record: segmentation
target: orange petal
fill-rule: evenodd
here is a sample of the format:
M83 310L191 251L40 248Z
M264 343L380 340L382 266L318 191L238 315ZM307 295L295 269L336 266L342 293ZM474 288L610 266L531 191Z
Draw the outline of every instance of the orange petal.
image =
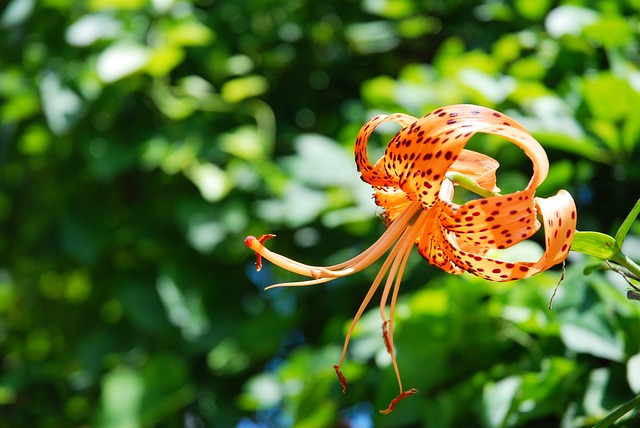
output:
M377 189L374 194L374 199L377 205L384 208L384 221L387 226L393 221L406 209L407 205L413 203L404 192L398 189L386 187Z
M356 139L355 148L355 157L357 169L361 174L362 180L373 186L392 186L398 182L394 177L388 175L380 163L378 163L374 166L368 161L367 148L368 139L378 125L388 122L397 122L404 128L416 121L416 118L402 113L397 113L390 115L382 115L374 117L362 126Z
M555 196L547 198L536 198L536 202L538 209L542 216L545 230L545 235L546 251L544 256L534 267L540 270L544 270L561 262L566 258L573 240L576 227L577 217L577 212L574 200L570 194L564 190L560 190Z
M460 173L473 180L479 186L490 192L499 192L499 189L496 185L496 171L499 166L498 161L486 155L471 150L463 149L454 163L450 166L449 171L454 171Z
M537 210L543 219L546 249L542 257L536 262L505 261L475 253L470 253L460 249L454 238L448 237L448 244L443 246L445 254L463 269L475 275L494 281L503 282L528 277L545 270L564 260L568 253L573 238L576 225L576 209L574 201L568 192L561 190L555 196L548 198L535 198Z
M539 229L539 224L536 218L536 213L534 197L534 188L510 194L473 200L461 206L443 203L440 219L442 227L454 233L458 239L478 247L501 249L510 247L532 236Z
M464 105L455 105L435 110L399 131L389 144L382 163L388 177L397 178L397 187L420 202L426 210L430 208L435 202L446 173L462 154L463 147L474 134L480 132L501 136L522 148L533 164L533 175L528 187L535 188L543 181L548 172L548 161L545 152L537 141L512 119L493 110L478 106ZM479 174L486 172L486 166L478 169Z
M437 267L448 273L455 274L460 274L464 271L459 266L455 264L449 254L444 251L443 244L448 246L448 242L445 236L445 230L432 223L436 220L431 220L432 227L426 227L418 237L416 243L420 255L432 265Z

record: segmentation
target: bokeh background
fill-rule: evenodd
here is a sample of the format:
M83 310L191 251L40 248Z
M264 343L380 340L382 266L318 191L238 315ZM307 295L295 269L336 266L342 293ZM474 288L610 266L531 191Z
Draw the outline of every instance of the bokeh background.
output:
M254 258L242 242L246 234L277 233L270 248L312 264L327 264L350 257L372 243L384 228L369 190L356 173L352 152L357 129L374 114L400 111L419 116L448 103L475 103L501 110L525 125L547 149L552 165L541 197L566 187L575 197L579 210L579 229L614 233L640 195L640 2L636 0L599 1L461 0L11 0L0 7L0 427L423 427L588 427L640 391L640 303L625 299L625 282L617 275L583 271L594 261L573 253L551 310L547 306L562 272L557 269L517 283L493 284L470 276L448 277L417 257L411 260L401 292L395 338L405 386L421 390L386 417L378 414L398 392L384 347L375 303L357 329L344 370L352 388L344 396L333 371L347 326L376 272L375 267L353 277L314 288L262 291L265 286L294 277L266 263L261 273L254 272ZM477 136L471 145L502 161L498 183L505 191L524 187L532 166L519 150L499 139ZM637 222L626 242L625 253L640 260ZM536 240L520 248L519 255L532 258L542 250ZM377 133L370 151L380 153L390 135ZM633 414L617 426L638 426Z

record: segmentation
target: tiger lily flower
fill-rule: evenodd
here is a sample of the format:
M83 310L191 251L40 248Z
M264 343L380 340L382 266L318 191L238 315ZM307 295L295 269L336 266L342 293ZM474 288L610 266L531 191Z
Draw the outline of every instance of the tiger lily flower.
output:
M418 391L403 388L393 343L394 314L402 276L414 244L419 254L431 264L451 274L469 273L493 281L501 282L525 278L545 270L563 261L569 252L576 226L576 207L570 194L563 190L548 198L535 197L535 191L547 176L549 166L546 154L540 144L515 120L497 111L474 105L454 105L435 110L420 119L401 113L374 117L361 128L355 143L355 161L362 180L372 186L376 204L381 207L387 228L376 242L359 255L343 263L327 267L306 265L270 251L262 243L275 235L248 236L244 243L256 253L258 269L263 258L289 271L311 278L305 281L277 284L270 287L305 286L320 284L361 271L388 252L386 259L365 296L348 330L339 363L334 367L345 393L348 385L340 369L345 358L349 341L355 327L376 291L384 281L380 303L383 339L397 377L400 393L382 413L389 413L400 400ZM483 154L463 148L475 133L491 134L502 137L521 148L533 163L532 177L524 190L502 195L496 185L497 161ZM492 256L490 251L508 248L532 236L543 225L546 251L538 261L508 261ZM397 122L402 128L390 141L383 156L373 165L367 158L368 139L377 126L387 122ZM454 203L453 198L457 186L475 193L479 196L463 204Z

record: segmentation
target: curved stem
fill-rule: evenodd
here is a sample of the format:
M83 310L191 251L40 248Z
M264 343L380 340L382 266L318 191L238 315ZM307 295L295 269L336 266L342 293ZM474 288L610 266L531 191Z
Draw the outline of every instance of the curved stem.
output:
M594 426L593 428L605 428L609 427L619 419L627 413L640 405L640 394L620 406Z
M483 197L487 197L500 196L500 193L490 191L478 185L475 181L461 173L453 171L446 172L446 177L454 183L457 184L463 188Z
M640 280L640 266L620 251L617 251L611 259L611 261L626 269L632 275L628 275L636 280Z

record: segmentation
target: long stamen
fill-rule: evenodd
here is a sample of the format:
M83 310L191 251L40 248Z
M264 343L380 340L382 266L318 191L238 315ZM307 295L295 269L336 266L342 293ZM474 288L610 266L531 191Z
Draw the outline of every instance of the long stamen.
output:
M401 396L404 394L402 388L399 372L393 349L393 336L387 336L388 332L385 328L389 322L384 313L384 309L389 291L390 285L395 281L394 291L392 297L392 306L396 305L397 295L404 270L415 241L420 232L423 225L427 218L421 214L415 223L405 228L400 238L396 243L383 264L356 313L353 319L346 335L339 364L334 366L344 392L347 390L347 383L345 378L340 369L346 356L347 351L351 336L358 322L383 279L386 275L387 279L381 301L381 314L383 321L383 336L387 349L391 356L394 368L399 384ZM391 318L395 315L393 306L391 310Z
M420 209L420 205L416 203L407 206L404 210L398 217L387 229L380 237L377 241L366 250L357 256L347 261L336 265L327 267L333 270L343 268L352 265L362 265L366 267L379 258L394 244L404 231L413 218ZM362 268L357 269L361 270Z
M421 231L424 224L428 219L427 213L421 213L415 223L407 229L399 241L397 245L400 254L396 257L389 273L381 299L380 306L380 314L383 321L383 337L387 350L391 357L394 370L396 374L401 395L403 394L403 388L396 357L393 342L393 328L397 298L404 271L412 250L414 242ZM391 298L389 318L387 318L385 313L386 303L391 289L393 289Z
M333 366L338 376L340 382L343 388L343 394L347 389L347 383L345 378L340 369L344 361L350 340L352 334L358 322L376 291L380 283L385 276L387 271L397 252L395 246L394 248L385 261L382 266L353 318L345 338L340 359L338 364Z
M387 279L387 283L384 289L380 304L380 312L383 323L383 336L387 350L391 357L394 369L398 382L400 393L403 389L401 379L395 353L393 342L393 331L395 308L399 288L402 280L402 276L411 252L414 240L404 241L398 244L402 246L401 253L396 259ZM385 315L386 302L391 288L393 288L390 307L389 318ZM414 234L410 233L406 238L412 238Z
M281 267L294 273L313 278L312 280L276 284L266 288L294 286L307 286L323 283L358 272L376 261L391 248L391 250L358 309L346 335L339 364L334 366L344 393L347 389L347 381L340 369L346 356L349 342L356 325L385 276L387 277L381 300L380 309L383 322L383 336L387 350L390 354L400 389L400 393L382 413L387 413L394 409L396 402L418 391L414 389L403 392L402 384L393 346L393 320L398 292L405 268L415 241L419 235L428 217L421 209L419 203L412 203L406 207L374 244L357 256L344 262L327 267L307 265L273 252L266 248L263 243L266 239L270 239L273 235L256 238L248 235L244 244L257 253L257 266L258 268L262 257ZM384 311L390 290L393 289L391 300L390 319L386 318Z
M400 247L396 245L388 256L375 278L353 319L346 335L341 357L337 367L339 368L342 364L346 355L347 350L351 335L355 327L382 280L386 275L389 268L399 252Z
M313 285L337 278L350 275L363 269L381 257L396 241L405 229L406 225L420 208L418 204L411 204L405 210L389 227L374 244L358 256L339 264L327 267L307 265L273 252L266 248L259 239L252 236L245 237L245 245L262 257L281 267L294 273L313 278L314 280L297 283L278 284L270 287L296 285L300 286Z
M418 392L418 390L414 388L404 391L398 366L393 343L393 336L395 313L395 308L402 278L402 273L403 273L411 253L412 246L409 245L402 256L402 260L399 269L399 273L396 277L391 300L389 319L383 322L383 337L386 332L385 340L386 339L385 343L391 356L392 362L399 386L400 394L390 402L389 408L379 411L383 414L387 414L391 412L399 401ZM385 332L384 328L385 324L387 328Z
M313 279L315 280L299 281L291 282L274 284L266 287L265 290L269 290L274 288L287 287L301 287L315 285L324 283L329 282L337 278L335 277L322 277L324 278Z

